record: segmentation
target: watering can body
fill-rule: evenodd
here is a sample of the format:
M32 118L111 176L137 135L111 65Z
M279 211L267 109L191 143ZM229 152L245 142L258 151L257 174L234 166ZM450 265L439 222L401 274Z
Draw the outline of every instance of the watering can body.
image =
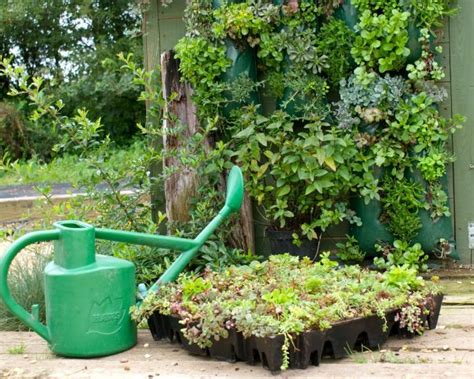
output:
M135 268L133 263L117 258L95 254L95 227L79 221L63 221L54 224L55 230L31 233L17 240L2 258L0 277L0 291L5 304L27 325L47 340L52 351L60 355L72 357L92 357L108 355L131 348L136 344L136 327L129 316L129 308L135 304ZM15 302L8 290L7 276L9 267L16 254L29 243L54 240L54 260L47 265L44 272L44 284L46 315L46 326L41 323L38 316L39 310L37 305L33 306L32 313L28 312Z
M148 291L155 291L160 284L175 280L213 232L230 214L239 210L243 199L243 178L240 169L234 167L231 171L228 180L226 200L224 207L194 240L175 237L104 229L97 229L90 225L79 221L62 221L54 224L55 229L27 234L13 243L0 260L0 297L11 312L48 342L51 350L59 355L84 358L109 355L129 349L136 344L136 325L131 319L129 312L131 306L137 304L135 280L135 267L131 262L113 257L95 254L95 241L98 239L164 248L183 252ZM29 244L54 240L54 259L46 266L44 274L46 317L46 326L39 321L39 308L35 304L30 313L17 303L9 291L7 278L10 265L18 253ZM142 298L146 295L146 291L138 290Z
M72 357L92 357L108 355L126 350L136 345L136 326L129 316L129 308L135 304L135 270L133 264L127 261L107 256L97 255L94 263L87 266L75 269L66 269L53 262L49 263L45 270L45 289L46 323L49 334L51 350L57 354Z
M61 238L55 241L54 258L45 268L45 301L47 312L46 323L50 337L50 346L52 351L60 355L80 357L89 357L113 354L130 348L136 344L136 327L129 316L129 309L135 302L135 267L131 262L113 257L95 254L95 228L87 224L76 221L65 221L54 224L61 231Z

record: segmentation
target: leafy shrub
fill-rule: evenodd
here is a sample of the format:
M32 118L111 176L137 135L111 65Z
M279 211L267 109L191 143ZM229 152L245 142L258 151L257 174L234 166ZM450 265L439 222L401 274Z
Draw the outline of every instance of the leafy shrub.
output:
M328 226L339 223L344 219L354 221L342 200L354 185L352 169L349 163L358 151L351 145L349 136L334 128L330 128L323 122L316 120L306 124L302 130L297 130L297 126L285 112L275 112L268 118L257 114L250 106L247 114L238 121L234 128L233 147L235 159L241 165L247 180L246 187L250 194L264 210L266 218L274 228L297 231L300 227L300 233L310 239L316 238L319 230L325 230Z
M407 179L398 180L400 179L385 177L382 186L384 193L381 199L384 211L384 215L389 219L383 221L387 222L388 227L395 237L405 241L410 241L414 238L421 227L421 221L418 214L419 210L423 208L424 192L420 184Z
M185 37L179 41L175 47L176 55L180 60L180 70L185 80L189 81L195 89L207 89L211 87L215 81L230 65L230 61L226 56L224 45L214 45L205 39L199 37L193 38Z
M317 35L318 40L317 45L323 55L327 57L327 64L323 70L332 85L337 86L341 79L347 77L352 66L350 51L355 39L355 35L353 31L347 27L343 21L331 18L327 23L323 24Z
M8 155L16 159L21 158L28 150L28 141L26 138L26 132L22 118L15 106L0 102L0 156Z
M113 142L127 146L131 136L137 135L138 129L135 124L144 122L146 109L143 103L138 100L141 88L133 82L133 75L129 72L122 70L120 62L116 59L108 57L98 64L98 71L85 77L78 78L55 89L55 96L63 100L64 106L62 112L66 115L72 117L76 114L78 109L87 109L89 117L94 120L101 119L103 135L109 135ZM140 56L134 57L135 61L143 57Z
M267 33L271 30L273 21L278 18L278 8L270 4L255 3L250 7L248 3L244 2L245 3L229 4L227 6L218 8L214 13L215 20L213 26L213 32L215 37L220 38L227 36L234 40L246 40L252 48L260 42L259 35Z

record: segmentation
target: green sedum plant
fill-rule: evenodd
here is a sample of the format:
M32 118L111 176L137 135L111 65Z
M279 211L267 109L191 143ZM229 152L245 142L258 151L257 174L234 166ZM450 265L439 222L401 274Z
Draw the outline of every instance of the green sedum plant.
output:
M402 68L410 52L406 46L409 38L407 29L410 13L400 11L393 9L390 14L376 14L366 9L361 15L355 30L360 33L356 36L353 48L351 50L352 56L358 65L364 65L369 68L376 68L382 73L389 71L396 71Z
M388 269L401 266L405 268L419 272L426 271L428 267L425 262L428 260L428 256L423 251L421 245L417 243L411 246L407 241L395 240L393 246L387 245L377 245L376 249L383 254L383 256L374 258L374 264L381 269ZM397 271L394 269L390 275L394 275ZM403 282L399 277L395 281Z
M357 317L376 315L384 319L386 312L400 308L399 316L413 325L421 325L414 331L422 333L422 323L420 315L428 308L424 301L431 294L437 293L438 289L418 276L416 270L403 266L391 269L382 274L352 265L337 269L325 253L319 263L313 263L307 258L299 260L286 254L272 256L265 262L253 262L245 266L233 266L221 272L206 271L203 275L184 274L174 283L163 284L155 293L150 293L144 300L141 307L132 309L132 317L140 322L156 312L177 318L182 326L182 331L189 343L194 343L203 348L211 346L213 342L227 337L230 330L235 330L244 336L269 337L284 335L285 341L282 349L283 363L281 369L288 368L290 346L297 335L305 331L329 329L335 323ZM416 307L420 308L420 312L415 311Z

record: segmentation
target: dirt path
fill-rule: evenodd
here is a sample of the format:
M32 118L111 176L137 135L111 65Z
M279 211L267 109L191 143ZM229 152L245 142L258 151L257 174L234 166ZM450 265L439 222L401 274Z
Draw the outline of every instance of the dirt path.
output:
M124 353L99 359L68 359L55 356L50 353L45 342L33 333L0 332L0 373L5 377L101 378L106 377L154 378L158 377L197 378L225 377L246 378L275 377L269 372L258 366L251 366L241 362L233 364L191 356L176 345L153 341L147 330L140 330L139 341L136 347ZM304 377L347 378L361 377L432 378L444 377L463 378L474 378L474 306L443 306L438 329L428 332L422 337L406 339L391 338L381 351L374 352L356 353L342 360L324 360L319 367L311 367L306 370L290 370L281 374L282 378Z

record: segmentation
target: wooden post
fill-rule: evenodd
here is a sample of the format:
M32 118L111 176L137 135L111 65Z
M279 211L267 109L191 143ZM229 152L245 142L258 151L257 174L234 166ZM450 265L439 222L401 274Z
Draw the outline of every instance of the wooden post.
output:
M233 246L243 249L245 251L249 251L255 253L255 241L253 219L253 215L252 202L250 198L247 193L245 193L238 221L232 228L231 238L232 240L231 242Z
M195 171L183 165L176 154L166 154L167 152L176 151L186 146L189 139L199 131L199 123L196 107L192 101L193 90L188 83L184 83L180 80L179 65L172 51L166 51L161 56L162 80L163 96L165 101L163 129L163 148L165 152L164 165L166 170L170 169L172 173L165 183L166 214L169 222L189 222L190 200L196 195L199 184L199 177ZM254 233L251 200L245 195L239 219L233 225L231 231L231 245L247 250L254 251ZM220 190L225 192L225 175L223 174L221 180ZM209 139L204 142L204 147L210 149L213 143Z
M192 90L189 84L181 82L180 78L178 61L175 59L173 51L166 51L161 56L163 97L165 101L163 129L163 148L165 152L164 167L173 170L172 174L166 179L165 184L166 213L169 221L189 222L189 205L191 199L195 196L198 184L198 178L196 172L183 165L175 154L166 154L172 151L177 151L186 145L187 141L198 131L199 126L196 108L192 101Z

